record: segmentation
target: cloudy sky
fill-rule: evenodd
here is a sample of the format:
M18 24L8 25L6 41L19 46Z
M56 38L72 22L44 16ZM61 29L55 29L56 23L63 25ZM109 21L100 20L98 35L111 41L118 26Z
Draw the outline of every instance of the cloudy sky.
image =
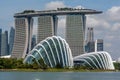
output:
M104 39L104 43L105 51L109 52L114 60L120 57L120 15L119 17L120 11L120 0L1 0L0 5L0 28L2 28L4 32L4 30L9 30L12 25L14 28L14 19L13 17L14 13L21 12L24 10L29 9L39 10L50 9L56 9L58 7L71 7L82 8L80 7L94 9L98 10L103 11L103 13L98 15L88 15L87 18L87 27L94 27L94 31L95 39ZM64 30L65 24L65 17L60 17L59 22L59 34L61 35L65 34L60 30ZM36 29L34 29L34 33L36 33ZM35 23L34 25L36 25Z

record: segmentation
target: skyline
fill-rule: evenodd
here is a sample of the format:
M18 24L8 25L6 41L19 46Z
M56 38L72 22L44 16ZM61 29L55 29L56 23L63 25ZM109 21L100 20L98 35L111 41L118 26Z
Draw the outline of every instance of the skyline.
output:
M1 6L0 11L1 9L1 14L0 19L1 23L0 24L0 28L2 28L4 30L10 30L11 25L12 26L14 27L14 19L13 15L16 13L21 12L27 9L41 10L48 9L54 9L58 7L81 7L81 6L85 8L99 10L103 11L103 13L99 15L91 15L87 17L87 27L94 27L94 29L95 39L102 38L100 39L104 39L105 48L104 50L110 53L113 58L113 59L117 59L120 55L119 52L120 52L119 48L120 43L119 42L120 38L119 34L120 36L119 28L120 30L120 17L117 16L119 16L120 8L120 1L106 0L107 1L101 0L102 1L86 0L75 0L77 1L72 0L68 1L64 0L45 0L35 1L29 0L29 4L24 4L28 2L28 0L15 1L11 0L11 1L2 0L0 4ZM65 24L65 20L63 17L61 20L60 18L59 24L58 24L61 29L62 31L62 28L66 25L62 25L60 24ZM109 4L106 3L110 2L109 3ZM32 5L34 6L31 6Z

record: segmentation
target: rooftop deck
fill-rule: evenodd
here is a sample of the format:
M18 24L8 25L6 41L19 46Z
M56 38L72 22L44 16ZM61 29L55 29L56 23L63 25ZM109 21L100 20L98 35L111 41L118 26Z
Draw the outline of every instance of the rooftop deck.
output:
M63 15L76 14L98 14L102 13L102 11L98 11L90 9L80 9L66 8L59 8L56 10L50 10L38 11L30 10L26 10L20 13L17 13L13 16L16 17L33 17L47 15Z

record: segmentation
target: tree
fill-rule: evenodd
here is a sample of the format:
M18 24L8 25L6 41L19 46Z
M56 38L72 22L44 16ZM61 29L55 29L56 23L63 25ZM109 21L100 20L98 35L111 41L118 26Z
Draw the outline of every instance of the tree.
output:
M45 69L49 68L48 67L45 63L43 59L42 58L37 61L40 63L40 68L45 70Z
M55 67L56 68L61 69L59 68L63 68L61 64L59 63L57 63Z
M39 69L39 66L35 59L35 58L31 61L33 61L32 67L34 68L32 69Z
M113 63L116 70L120 70L120 63Z

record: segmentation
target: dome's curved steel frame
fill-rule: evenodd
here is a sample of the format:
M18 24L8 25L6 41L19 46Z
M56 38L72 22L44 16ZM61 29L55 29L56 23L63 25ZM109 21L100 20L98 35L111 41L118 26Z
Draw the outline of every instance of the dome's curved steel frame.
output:
M104 51L99 51L101 52L94 52L88 53L78 56L74 57L74 61L79 61L80 63L80 61L84 62L84 66L87 65L89 65L91 68L96 69L111 69L109 70L113 69L111 70L115 69L113 63L111 56L109 55L110 54Z
M54 67L58 64L61 64L62 67L72 67L73 65L73 60L71 51L68 44L65 40L60 37L54 36L50 37L49 37L42 41L34 47L34 48L27 56L24 60L24 63L28 63L30 64L32 63L32 59L36 59L34 60L36 61L38 65L40 65L39 60L41 58L43 59L44 63L50 67Z

